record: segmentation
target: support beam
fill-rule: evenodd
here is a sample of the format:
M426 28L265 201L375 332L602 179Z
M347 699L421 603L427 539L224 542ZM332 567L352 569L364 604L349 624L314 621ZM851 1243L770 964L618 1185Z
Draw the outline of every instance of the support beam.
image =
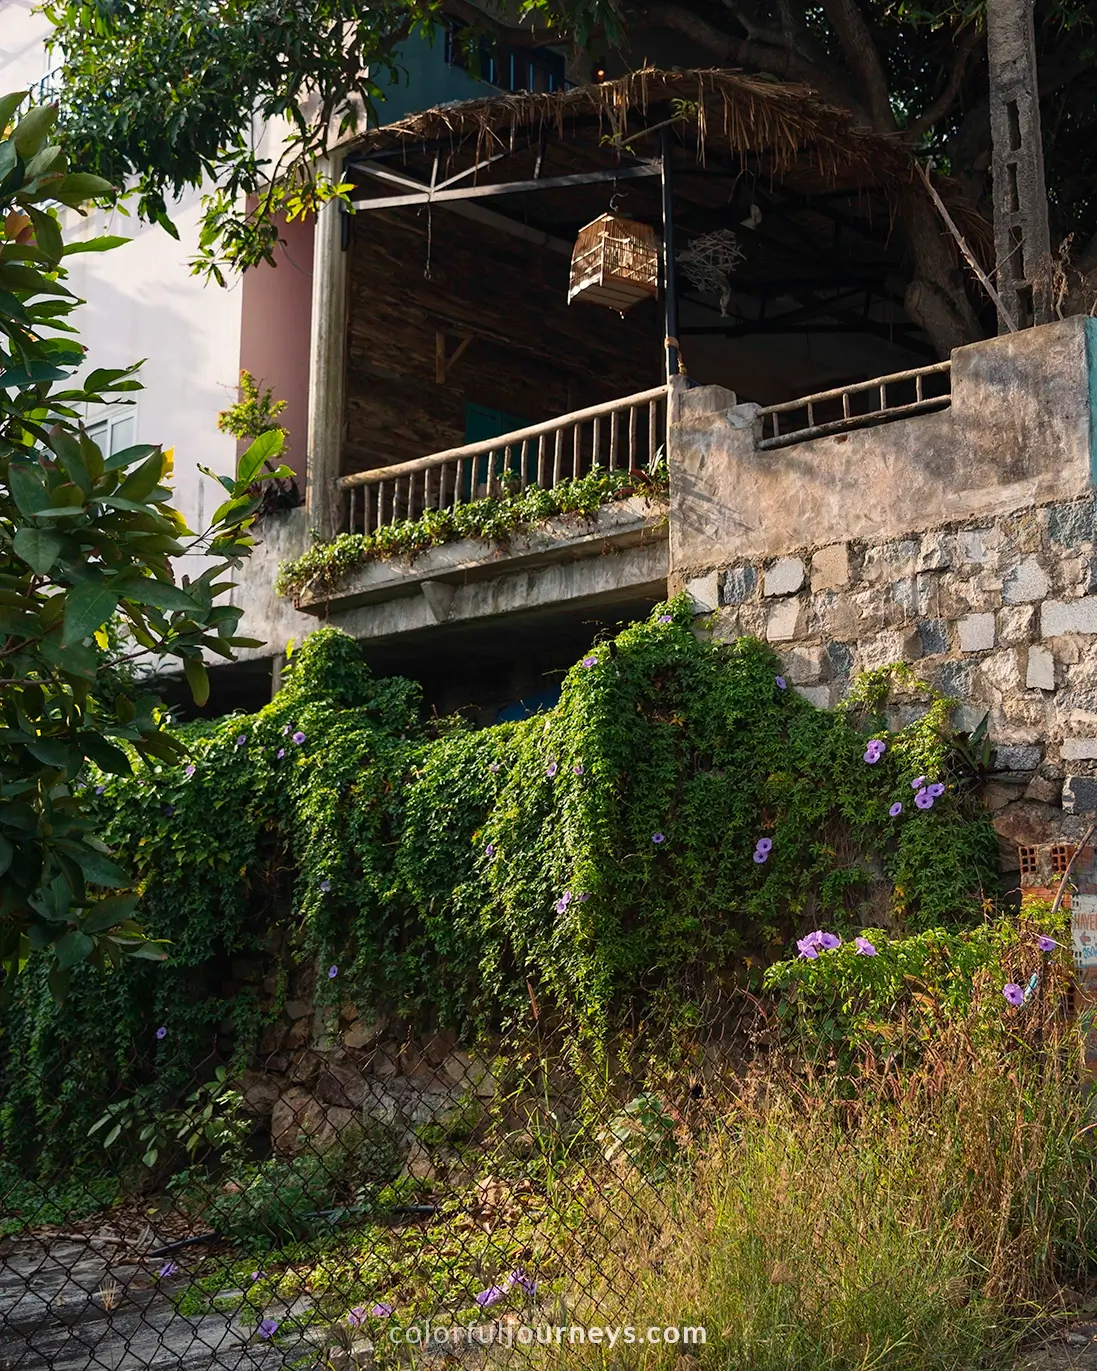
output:
M663 234L663 267L665 302L665 330L666 372L668 383L682 370L678 337L678 300L674 235L672 148L671 130L665 126L661 131L661 179Z
M594 171L550 178L530 179L510 182L432 190L429 186L407 179L408 183L421 185L421 189L412 194L387 196L352 201L355 211L363 211L443 203L592 184L602 184L661 175L661 164L656 162L612 170ZM367 164L359 164L355 170L371 175L377 174ZM397 180L393 173L386 173L385 180Z
M334 484L340 475L345 423L345 352L347 325L347 266L349 254L344 245L342 211L337 201L329 201L316 214L311 309L308 423L306 470L306 510L309 527L325 539L334 536L338 514ZM333 157L322 170L334 180L341 180L341 168Z
M1020 327L1048 322L1052 319L1051 296L1052 269L1033 18L1034 0L987 0L987 43L993 161L993 190L997 288L1004 310ZM1010 331L1003 310L999 309L999 333Z

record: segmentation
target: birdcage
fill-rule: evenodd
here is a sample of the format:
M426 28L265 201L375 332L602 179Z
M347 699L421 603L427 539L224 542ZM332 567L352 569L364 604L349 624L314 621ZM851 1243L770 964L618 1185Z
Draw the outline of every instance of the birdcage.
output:
M606 306L623 314L641 299L657 296L659 276L659 245L654 229L647 225L608 212L581 229L573 251L568 302L579 299Z

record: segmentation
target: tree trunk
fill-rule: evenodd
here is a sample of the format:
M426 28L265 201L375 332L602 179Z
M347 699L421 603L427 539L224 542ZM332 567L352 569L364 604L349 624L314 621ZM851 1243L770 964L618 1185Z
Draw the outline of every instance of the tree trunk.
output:
M946 228L927 196L913 185L899 197L896 207L899 226L905 238L910 260L911 280L906 290L904 303L908 316L927 333L943 359L947 359L954 348L977 341L985 336L966 293L963 265Z

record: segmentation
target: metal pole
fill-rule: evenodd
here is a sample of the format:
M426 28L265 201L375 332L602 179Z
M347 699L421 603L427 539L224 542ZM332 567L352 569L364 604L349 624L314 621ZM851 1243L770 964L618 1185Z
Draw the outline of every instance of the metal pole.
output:
M680 365L678 338L678 305L676 279L673 218L672 153L671 129L665 126L661 131L661 177L663 232L663 266L665 301L665 332L666 372L668 382L679 373Z

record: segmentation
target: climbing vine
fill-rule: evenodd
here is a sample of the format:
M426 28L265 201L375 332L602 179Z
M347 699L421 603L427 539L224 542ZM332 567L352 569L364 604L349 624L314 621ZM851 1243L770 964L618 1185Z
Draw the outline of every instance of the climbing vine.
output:
M535 485L519 492L510 492L441 509L426 510L419 518L382 525L369 534L343 533L330 542L318 542L299 557L281 566L276 588L280 596L299 597L303 592L330 589L366 563L399 555L414 556L438 545L467 538L504 543L513 535L561 514L592 518L604 504L636 494L651 499L665 494L667 483L665 465L661 463L651 472L596 469L577 479L563 482L548 490Z
M907 930L973 920L996 868L996 841L983 808L948 780L947 702L932 698L924 718L893 734L882 725L890 673L865 679L842 711L820 711L785 685L769 647L749 638L725 645L696 637L690 605L680 599L593 649L565 675L559 705L526 721L474 731L457 720L424 728L416 684L371 676L351 638L331 628L318 629L292 657L283 690L259 713L185 726L189 760L91 780L104 834L138 876L148 929L168 943L169 963L78 975L60 1008L31 969L0 1023L0 1145L10 1156L39 1152L72 1159L105 1100L141 1086L174 1100L207 1063L247 1057L291 965L320 967L317 1003L347 1001L467 1035L529 1016L532 1004L570 1022L585 1042L603 1041L621 1012L644 1003L685 1004L700 985L742 980L783 954L790 936L825 919L844 930L887 922Z

